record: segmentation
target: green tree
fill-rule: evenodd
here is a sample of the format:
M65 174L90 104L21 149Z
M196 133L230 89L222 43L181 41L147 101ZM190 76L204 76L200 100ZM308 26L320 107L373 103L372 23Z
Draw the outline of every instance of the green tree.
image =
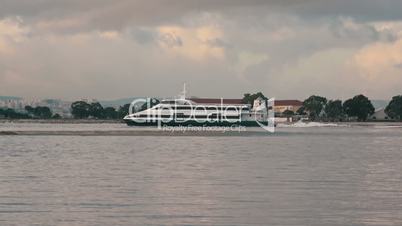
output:
M296 114L301 115L306 115L305 108L306 107L302 106L296 111Z
M48 119L52 117L52 113L49 107L43 106L39 106L35 108L34 113L36 117L43 119Z
M17 119L26 119L31 118L28 114L24 114L24 113L17 112L13 109L7 108L9 109L0 109L0 116L3 116L0 118Z
M104 109L102 105L98 102L94 102L90 104L89 113L89 115L95 118L99 119L103 119L104 117Z
M25 109L28 113L33 114L34 112L34 108L30 106L25 106Z
M52 117L52 113L49 107L43 106L32 107L30 106L25 106L25 109L28 113L29 114L36 118L44 119L48 119Z
M60 115L57 113L53 115L52 118L53 119L61 119L62 118L61 115Z
M147 110L145 109L151 108L156 105L160 103L160 101L158 99L154 98L147 98L146 102L143 104L142 105L139 110L140 111Z
M385 109L385 113L390 117L394 119L401 120L402 120L402 96L400 95L396 96L394 96Z
M356 117L360 121L366 121L369 115L373 114L374 112L374 108L371 102L366 96L362 95L358 95L354 97L345 101L343 105L344 112L350 117Z
M158 99L154 98L149 98L144 102L138 103L134 106L132 106L132 112L136 112L145 110L154 106L160 103L160 102ZM119 109L117 112L117 116L118 118L122 118L129 114L129 109L131 104L126 104L124 105L119 107Z
M104 117L107 119L114 119L118 118L118 112L114 109L116 108L111 107L108 107L104 108Z
M130 104L126 104L122 106L121 105L118 111L118 117L121 118L122 118L129 114L129 112Z
M90 113L91 105L84 101L76 101L71 104L71 114L72 114L74 118L80 119L84 119L89 117Z
M252 94L248 93L244 94L243 100L242 98L243 103L252 105L254 104L254 100L258 98L259 97L263 98L264 100L268 100L268 98L264 96L265 95L261 93L263 92L258 92L254 94Z
M294 114L294 112L290 110L286 110L282 113L285 117L289 118L293 116Z
M325 113L328 119L331 120L338 120L342 118L343 116L343 112L342 101L340 100L329 100L325 107Z
M309 116L312 121L317 120L320 116L327 102L327 99L324 97L319 96L315 95L312 95L303 102L303 104L304 110L308 112L309 114Z

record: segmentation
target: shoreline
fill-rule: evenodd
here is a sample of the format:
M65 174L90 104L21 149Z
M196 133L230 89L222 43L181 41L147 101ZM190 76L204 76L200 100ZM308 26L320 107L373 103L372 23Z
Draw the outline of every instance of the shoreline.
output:
M122 127L123 123L117 120L20 120L16 121L12 120L0 120L0 132L0 137L9 136L134 136L178 136L189 137L193 136L208 137L252 136L276 136L286 134L299 133L299 132L316 134L321 132L320 128L327 127L324 123L319 123L315 125L308 125L308 123L300 127L296 126L280 127L279 125L279 130L274 133L269 133L265 131L251 130L208 130L204 131L194 130L161 130L151 127L140 127L130 126ZM349 128L354 131L359 128L394 128L398 130L402 129L402 122L393 122L389 123L379 122L344 122L328 127L337 128ZM76 125L72 127L68 126L63 129L62 125ZM104 124L104 126L96 126L96 124L100 125ZM4 129L1 128L3 122ZM307 130L298 130L307 128ZM26 130L24 124L26 122ZM280 131L283 127L284 131ZM11 124L16 123L15 126ZM34 127L36 123L38 126ZM289 128L292 130L287 130Z
M121 124L119 123L124 124L126 123L121 119L101 119L103 120L97 119L0 119L0 123L28 123L49 124Z
M62 124L72 124L70 125L77 124L118 124L127 125L122 119L0 119L0 124L25 124L55 124L53 125ZM391 126L400 127L402 126L402 122L394 121L377 121L355 122L314 122L306 121L305 124L312 123L319 123L324 125L327 124L335 124L339 126L362 127L368 127L381 125L382 126ZM299 121L294 122L278 123L278 125L282 125L291 126ZM126 127L130 128L131 126Z
M266 132L248 131L236 132L238 131L228 131L224 132L220 131L188 131L184 132L180 131L174 131L152 130L112 130L108 131L96 130L82 130L78 131L60 130L47 131L37 130L26 131L18 130L20 131L0 131L0 137L3 136L179 136L190 137L195 136L202 137L241 136L275 136L275 134L271 134Z

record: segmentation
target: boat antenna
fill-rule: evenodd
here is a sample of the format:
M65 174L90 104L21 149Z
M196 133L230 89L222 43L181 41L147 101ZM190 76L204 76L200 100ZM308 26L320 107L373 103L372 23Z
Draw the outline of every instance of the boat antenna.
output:
M181 99L185 100L186 98L186 83L183 83L183 89L181 97Z

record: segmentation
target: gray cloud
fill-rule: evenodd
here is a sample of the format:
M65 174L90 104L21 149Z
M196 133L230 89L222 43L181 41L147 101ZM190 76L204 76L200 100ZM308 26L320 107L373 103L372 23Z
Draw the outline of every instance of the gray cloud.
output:
M264 91L267 95L285 98L302 98L312 93L342 98L361 92L368 92L378 98L387 97L398 90L402 82L398 75L402 62L392 62L391 67L385 74L393 79L389 83L385 78L376 88L372 87L379 75L366 76L365 67L376 60L375 47L367 58L369 62L356 62L355 55L364 49L380 44L391 48L401 40L401 27L391 23L402 23L402 2L394 0L345 0L333 1L311 0L202 0L113 1L109 0L0 0L0 20L5 28L0 27L0 89L9 95L74 98L83 97L110 98L151 95L160 96L174 95L183 82L187 81L192 95L239 97L243 92ZM385 22L392 24L380 29L374 24Z
M183 42L180 36L175 35L177 34L170 33L166 33L159 36L159 40L165 44L169 47L179 47L183 45Z
M151 43L157 39L158 35L156 32L150 29L135 28L131 28L127 30L127 33L131 36L138 42L142 44L144 44Z
M152 26L180 22L184 16L195 13L206 12L213 12L223 14L234 20L242 20L255 17L260 18L268 13L292 14L307 19L315 19L330 17L352 17L359 21L398 20L402 19L402 2L398 0L339 0L335 1L329 0L250 0L246 1L240 0L189 0L185 1L179 0L156 0L152 1L130 0L115 1L111 0L38 0L34 1L30 0L0 0L0 17L19 16L30 22L73 20L78 20L69 26L59 27L55 26L51 28L57 31L107 30L120 29L130 26Z

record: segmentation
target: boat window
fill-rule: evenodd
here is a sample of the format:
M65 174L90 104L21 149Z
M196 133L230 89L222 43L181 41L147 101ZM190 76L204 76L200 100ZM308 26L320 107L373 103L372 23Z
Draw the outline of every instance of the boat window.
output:
M241 117L237 116L227 116L223 118L230 119L238 119Z
M163 101L160 103L165 104L175 104L175 101Z
M193 109L189 106L178 106L177 105L176 110L190 110Z

